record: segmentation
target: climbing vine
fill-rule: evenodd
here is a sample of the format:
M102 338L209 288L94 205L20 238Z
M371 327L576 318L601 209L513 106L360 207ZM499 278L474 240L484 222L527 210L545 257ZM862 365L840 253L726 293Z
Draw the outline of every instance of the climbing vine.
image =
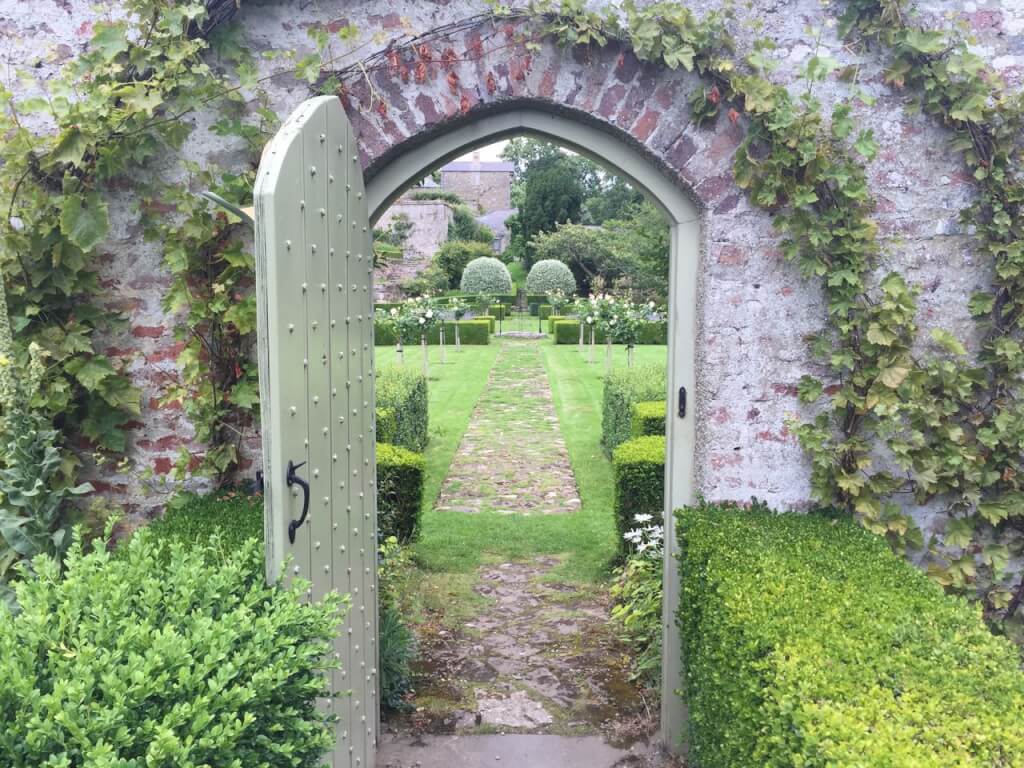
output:
M753 202L772 214L786 256L823 288L828 324L811 342L822 369L800 381L799 395L818 415L792 427L811 460L813 490L819 500L843 508L901 548L923 546L924 539L893 494L910 490L921 504L947 499L952 518L942 542L931 542L934 576L950 587L986 592L991 606L1013 615L1024 597L1024 582L1011 594L1004 569L1019 547L1024 499L1020 469L1024 430L1020 393L1024 315L1024 183L1021 179L1022 96L1009 94L959 36L912 25L903 0L847 0L842 32L891 52L885 78L895 87L919 91L923 110L946 124L979 186L979 200L962 214L994 268L992 289L972 296L969 304L985 335L976 361L952 334L937 329L926 346L917 342L916 292L897 272L874 278L881 250L864 166L879 150L871 131L856 129L853 103L841 103L827 115L814 91L838 66L817 50L803 68L803 87L790 89L771 81L771 45L758 42L744 59L737 59L725 12L696 16L677 2L623 3L620 11L593 11L581 0L535 0L522 9L493 3L491 12L396 40L369 57L336 70L334 45L355 37L350 26L332 37L322 27L309 30L316 50L304 58L280 51L286 69L318 89L386 116L388 100L372 86L375 72L418 83L444 76L454 95L460 91L456 64L504 51L519 62L510 76L524 78L531 55L546 37L574 47L620 42L643 61L698 73L703 83L690 94L691 112L699 125L724 118L746 130L734 162L734 177ZM209 449L198 456L183 451L177 470L229 476L257 411L256 373L251 362L254 313L247 232L231 214L213 211L192 192L210 187L234 203L247 204L259 151L273 126L250 55L230 28L207 38L206 3L126 0L124 16L97 21L87 51L47 83L33 83L39 95L17 100L5 89L0 180L8 205L0 252L20 364L27 364L30 345L48 365L34 402L65 434L81 434L108 452L125 449L123 425L140 410L139 394L124 375L131 357L107 354L99 339L124 322L119 310L100 301L98 262L110 225L110 205L126 205L125 180L131 176L149 239L160 244L171 279L164 308L183 319L176 329L181 380L166 391L165 404L180 403ZM220 112L214 132L239 139L248 150L248 166L232 173L164 163L164 155L177 153L192 129L184 117L213 103ZM488 21L493 29L462 52L442 43L445 37ZM498 86L490 74L482 84L492 94Z
M1012 618L1024 599L1024 580L1012 591L1005 582L1008 559L1021 553L1024 506L1021 461L1024 451L1024 402L1022 398L1024 307L1024 179L1021 175L1024 97L1011 91L969 46L969 39L959 31L930 29L915 21L909 3L898 0L847 0L841 31L865 45L879 45L889 52L883 77L894 88L918 94L920 109L952 130L951 142L975 180L979 193L973 204L961 212L961 223L972 232L984 261L992 266L990 289L972 294L968 306L983 335L975 363L970 361L962 344L951 338L943 338L949 355L924 361L904 392L908 426L891 441L894 450L914 473L916 495L923 502L939 494L948 499L951 519L945 531L944 548L931 568L941 582L959 589L979 589L986 594L990 606Z

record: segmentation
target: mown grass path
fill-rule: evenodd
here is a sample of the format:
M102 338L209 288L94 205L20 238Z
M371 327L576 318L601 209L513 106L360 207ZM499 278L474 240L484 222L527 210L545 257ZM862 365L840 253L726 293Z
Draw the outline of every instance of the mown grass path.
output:
M577 512L581 504L566 445L561 432L538 342L508 339L502 342L498 356L490 372L487 386L477 403L434 508L438 511L474 513L491 512L529 514L559 514Z
M408 579L408 610L418 638L420 655L415 667L413 712L392 722L402 731L466 734L504 732L575 735L600 734L620 745L645 737L654 723L644 693L629 678L629 660L609 616L608 583L616 549L611 507L611 469L599 446L602 361L592 366L576 348L554 347L548 340L494 339L496 351L463 351L446 366L431 369L431 445L428 449L428 475L440 468L430 452L450 458L445 478L430 477L427 484L440 490L427 500L420 538L411 551L417 566ZM465 425L458 440L451 428ZM434 377L447 388L442 398ZM485 374L481 369L485 354L490 365Z

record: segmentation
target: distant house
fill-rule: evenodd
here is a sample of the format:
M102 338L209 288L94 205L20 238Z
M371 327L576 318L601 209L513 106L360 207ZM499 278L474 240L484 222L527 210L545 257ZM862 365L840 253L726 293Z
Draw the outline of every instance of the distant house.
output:
M511 189L514 167L513 163L502 161L481 161L478 153L473 153L473 160L451 162L441 168L441 190L455 193L464 201L483 215L496 211L511 209Z
M507 220L518 212L516 208L505 208L492 211L476 218L477 221L491 229L494 234L494 238L492 242L493 248L496 253L503 253L510 243L510 234L507 225Z

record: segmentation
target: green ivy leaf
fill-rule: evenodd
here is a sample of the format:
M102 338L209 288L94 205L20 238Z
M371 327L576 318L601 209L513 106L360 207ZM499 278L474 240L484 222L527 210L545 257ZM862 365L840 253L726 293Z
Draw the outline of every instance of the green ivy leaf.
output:
M869 129L861 131L853 146L856 152L866 159L867 161L871 161L877 154L879 147L878 143L874 140L873 129Z
M107 358L96 356L86 357L82 356L71 360L65 365L65 369L86 389L90 391L97 391L104 380L116 374Z
M83 196L78 194L65 196L60 218L61 231L73 244L87 252L103 241L109 230L108 205L99 192L93 192Z
M127 29L123 23L110 24L103 22L97 22L93 28L93 36L90 42L90 48L96 51L107 61L111 61L120 54L126 52L129 46Z
M940 328L936 328L931 330L931 336L933 340L949 352L956 355L961 356L966 354L966 349L960 341L950 332Z

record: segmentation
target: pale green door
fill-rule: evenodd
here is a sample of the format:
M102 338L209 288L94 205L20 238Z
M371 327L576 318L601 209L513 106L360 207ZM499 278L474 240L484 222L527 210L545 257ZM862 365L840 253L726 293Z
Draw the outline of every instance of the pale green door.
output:
M263 154L255 187L255 216L260 382L265 495L266 566L268 579L275 580L290 557L286 578L302 578L312 583L308 597L314 601L332 590L351 596L351 606L335 642L335 653L343 668L332 676L332 689L338 693L321 704L337 715L335 747L328 763L336 768L373 767L378 729L376 558L376 479L374 426L373 259L364 186L353 133L337 97L319 97L305 102L289 117Z

